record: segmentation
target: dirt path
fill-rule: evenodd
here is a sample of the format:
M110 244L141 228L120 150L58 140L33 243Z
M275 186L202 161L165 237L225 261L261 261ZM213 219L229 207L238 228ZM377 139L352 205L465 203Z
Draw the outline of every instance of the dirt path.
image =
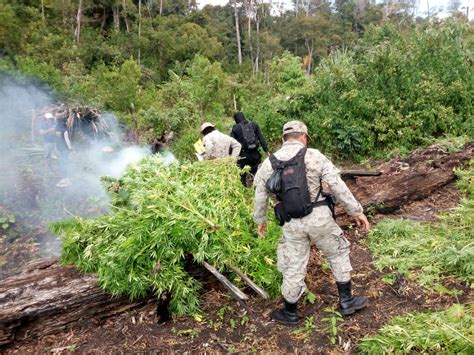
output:
M247 305L247 310L233 300L219 284L208 285L202 296L203 314L202 321L184 317L161 324L157 324L156 305L154 301L135 311L126 313L101 323L92 322L86 327L73 329L68 333L49 336L34 340L18 339L9 347L3 350L7 353L35 353L48 351L59 352L77 351L82 353L165 352L175 351L180 353L203 352L234 352L325 353L353 352L358 340L365 335L373 333L394 316L408 312L443 308L456 302L456 297L425 292L415 283L402 279L392 286L381 281L383 274L375 270L370 252L362 245L364 237L352 231L347 232L348 239L352 242L353 283L355 292L368 295L370 302L369 307L357 314L337 322L337 335L331 341L329 323L332 316L326 309L337 307L337 293L333 278L318 251L313 248L308 268L307 285L316 298L312 304L307 300L300 302L300 313L313 326L301 326L295 329L277 325L269 320L269 313L280 301L265 302L253 296ZM393 215L374 215L373 222L388 218L407 218L427 221L435 219L440 211L450 209L457 204L459 197L454 185L450 184L426 199L409 204ZM464 285L454 281L449 287L468 291ZM460 296L459 301L465 303L467 296Z

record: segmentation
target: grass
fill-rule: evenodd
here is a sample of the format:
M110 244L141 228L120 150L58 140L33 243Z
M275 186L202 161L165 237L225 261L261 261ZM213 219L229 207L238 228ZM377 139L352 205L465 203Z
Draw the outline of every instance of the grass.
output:
M472 160L466 169L457 171L459 190L464 196L456 209L442 215L437 223L420 223L403 220L388 220L380 223L369 233L368 246L376 257L375 265L381 270L395 270L415 278L422 286L443 292L454 292L443 287L443 280L453 276L472 285L474 281L474 163ZM388 354L429 353L474 354L474 304L456 304L445 310L424 313L410 314L394 318L375 335L363 338L358 345L358 351L363 354ZM386 275L385 279L390 281L390 275Z
M380 329L376 335L363 338L358 345L358 351L363 354L409 354L417 353L474 354L474 305L464 305L456 304L444 311L422 313L406 315L394 318L389 324Z
M380 222L370 233L368 237L368 245L371 251L376 258L375 265L380 270L396 271L417 280L420 285L426 288L432 288L440 292L450 292L443 285L443 279L453 276L470 284L474 284L474 178L474 166L472 162L469 168L457 172L459 177L458 187L465 196L461 201L459 206L453 210L440 216L439 223L422 223L405 220L388 220Z

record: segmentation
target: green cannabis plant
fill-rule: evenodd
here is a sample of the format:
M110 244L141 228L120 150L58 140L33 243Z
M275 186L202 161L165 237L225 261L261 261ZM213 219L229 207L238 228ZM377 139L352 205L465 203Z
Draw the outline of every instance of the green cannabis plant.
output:
M369 248L376 257L375 265L380 270L395 270L401 273L416 278L419 284L426 288L432 288L440 292L453 292L443 287L443 280L450 276L458 278L470 285L474 284L474 246L472 240L474 233L474 163L471 162L469 167L456 172L459 178L458 187L465 196L461 200L459 206L446 213L442 214L436 223L422 223L405 220L386 220L381 222L369 233L368 240Z
M279 235L276 224L272 221L265 239L257 238L252 217L252 191L244 188L240 181L240 171L233 160L213 160L180 165L175 163L166 166L160 156L151 156L129 168L120 179L104 178L104 184L111 197L111 211L104 215L88 219L77 218L52 225L51 229L63 238L62 262L73 263L82 271L98 273L101 286L115 295L127 295L133 299L153 293L157 298L166 293L171 296L170 311L179 315L199 313L199 296L200 282L189 275L186 269L190 257L196 263L207 261L222 271L232 264L240 269L271 294L276 295L279 289L280 275L273 264Z
M427 312L400 316L393 319L376 334L373 336L363 338L358 345L358 351L362 354L384 354L388 353L399 354L428 353L472 354L474 350L474 329L473 304L464 305L456 304L445 310L436 312Z

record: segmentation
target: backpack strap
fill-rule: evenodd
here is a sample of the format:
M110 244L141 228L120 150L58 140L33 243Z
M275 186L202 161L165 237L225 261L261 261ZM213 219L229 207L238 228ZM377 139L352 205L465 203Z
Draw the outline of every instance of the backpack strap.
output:
M297 164L296 160L301 157L301 156L306 154L307 148L305 147L301 149L300 149L295 156L288 160L284 161L278 160L272 153L269 157L273 170L277 170L279 169L281 170L289 166Z
M278 160L274 155L275 154L271 154L269 157L271 164L273 170L277 170L282 169L282 161Z
M313 208L321 206L328 206L332 214L334 220L336 220L335 207L335 202L333 199L333 195L324 192L322 186L322 180L320 177L320 188L314 202L313 202L312 206ZM320 196L326 197L324 198L326 199L319 201L318 200Z

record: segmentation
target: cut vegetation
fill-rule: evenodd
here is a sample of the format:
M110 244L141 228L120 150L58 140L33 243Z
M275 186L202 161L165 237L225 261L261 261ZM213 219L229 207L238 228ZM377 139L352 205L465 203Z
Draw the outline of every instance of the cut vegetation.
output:
M394 318L388 325L384 326L376 336L364 338L360 343L358 347L361 354L380 354L393 353L397 354L420 353L439 353L462 354L472 354L474 351L474 319L473 315L474 309L473 305L462 305L456 304L446 310L437 312L428 312L415 314L411 314Z
M376 258L375 264L379 270L391 270L403 275L416 279L422 286L442 292L451 292L442 285L442 281L450 277L456 277L471 285L474 281L474 165L471 161L470 167L466 170L457 171L460 178L458 185L461 191L465 196L458 207L441 215L438 222L427 224L406 220L386 220L377 224L373 230L369 233L368 244L371 251ZM385 280L392 283L398 275L394 273L386 276Z
M134 300L153 292L158 298L168 293L171 297L170 310L180 315L199 312L199 282L190 276L186 270L191 260L198 263L209 262L220 270L236 266L272 295L278 294L281 277L274 264L277 243L280 237L274 223L270 224L270 231L266 239L257 238L252 218L252 191L243 188L239 176L239 170L233 160L207 161L181 165L175 164L165 166L159 156L151 156L129 169L121 179L106 179L106 184L112 198L112 211L103 216L85 220L79 218L53 225L53 230L63 236L64 243L62 257L64 263L75 263L81 271L98 273L101 285L115 295L127 295Z

